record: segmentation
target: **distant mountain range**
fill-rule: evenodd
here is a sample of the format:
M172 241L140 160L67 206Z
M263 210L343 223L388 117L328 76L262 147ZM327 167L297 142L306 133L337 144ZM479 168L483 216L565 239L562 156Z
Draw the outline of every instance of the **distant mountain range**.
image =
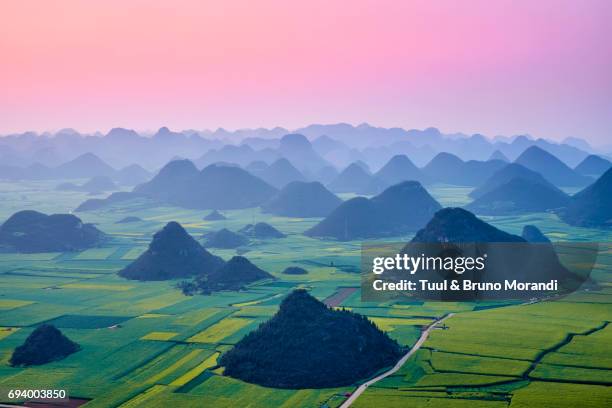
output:
M494 160L482 161L472 160L465 162L458 157L449 153L443 152L435 156L422 170L427 179L431 182L435 182L458 185L473 186L481 184L490 175L506 165L506 162L499 160Z
M374 174L370 173L368 164L360 160L353 162L325 186L320 181L303 181L313 177L304 175L286 158L278 159L270 165L263 161L254 161L243 167L229 163L214 163L199 171L194 162L184 159L171 160L149 181L136 186L132 192L114 193L106 199L91 199L78 206L77 211L97 210L135 197L148 198L154 202L188 208L218 210L261 207L264 212L291 217L326 217L343 202L331 192L356 194L369 196L379 194L394 185L417 180L424 184L439 183L477 187L469 194L475 201L465 207L480 214L496 215L557 210L566 206L569 197L557 187L583 187L595 181L593 175L584 175L566 165L553 155L535 146L527 148L513 164L498 159L483 161L471 160L465 161L450 153L439 153L424 168L419 168L405 155L395 155ZM94 192L113 189L112 181L107 176L97 176L81 187L70 183L62 183L57 189ZM608 167L609 162L592 154L576 167L586 173L597 173ZM102 173L106 168L96 156L89 154L60 167L64 169L75 167L77 172L80 167L73 164L91 161ZM349 203L358 211L367 211L371 203L362 200ZM304 138L292 136L293 143L304 145L310 143ZM339 237L337 231L330 236ZM283 186L280 191L274 186Z
M418 166L423 166L438 153L447 152L456 155L465 161L472 160L484 161L490 158L513 161L529 146L537 146L551 153L573 168L590 154L611 155L609 151L597 151L582 139L572 138L560 143L539 139L534 139L524 135L507 138L488 139L481 135L444 134L434 127L422 130L411 129L374 127L367 124L356 126L341 123L329 125L312 125L292 131L284 128L201 131L189 130L178 132L163 127L153 134L142 134L126 128L114 128L106 134L81 134L71 129L63 129L55 133L38 134L33 132L0 136L0 162L2 166L26 168L35 164L53 168L85 153L93 153L117 169L136 163L150 170L158 169L174 157L193 159L199 168L219 161L238 164L244 166L255 160L261 160L270 163L282 157L288 158L301 172L315 172L329 163L341 168L357 160L367 161L373 169L379 169L395 155L405 154Z
M484 161L472 160L464 161L457 156L446 152L439 153L428 163L420 169L405 155L395 155L376 173L370 174L364 166L359 165L360 161L353 162L343 170L328 186L331 191L339 193L354 193L368 195L376 194L388 187L403 181L418 181L424 184L439 183L463 186L482 186L490 180L494 174L507 167L507 174L499 174L503 181L509 181L510 176L529 173L537 173L539 177L554 185L566 187L585 186L595 179L591 176L585 176L570 168L553 155L537 147L532 146L519 156L516 163L511 166L506 161L497 159ZM605 167L605 160L600 158L590 171L595 173Z
M259 166L251 167L250 172L254 175L260 178L276 188L281 189L291 182L302 182L306 180L305 176L288 160L285 158L280 158L273 162L272 164L268 165L264 162L257 162Z
M537 146L531 146L524 151L514 162L539 173L552 183L559 186L582 186L587 185L593 179L576 172L563 162L553 155L545 150Z
M0 164L0 179L17 180L42 180L65 179L78 179L102 177L107 179L111 179L119 184L127 186L133 186L144 182L150 179L152 174L141 166L137 164L132 164L118 170L115 169L105 162L95 154L88 152L55 167L51 167L38 163L32 164L26 167L10 166Z
M433 128L425 131L377 130L383 137L360 151L379 152L391 146L414 147L433 150L432 145L402 139L420 137L448 142L447 147L473 143L495 149L488 153L487 160L466 160L450 151L439 152L420 168L407 154L395 154L371 173L372 157L359 153L352 146L347 157L357 158L340 172L324 157L331 152L343 149L351 127L331 127L340 137L325 135L314 136L312 128L306 129L313 141L301 134L285 134L276 128L274 138L261 137L269 134L262 130L257 135L242 138L254 145L222 146L210 150L198 159L199 163L214 162L201 169L189 159L172 159L154 176L138 164L132 164L117 170L93 152L87 152L63 163L51 167L37 163L24 167L14 166L14 159L0 165L0 178L15 180L32 179L91 179L86 184L64 183L58 185L58 190L97 192L115 190L117 185L136 185L132 192L117 192L105 199L91 199L79 206L76 211L95 210L137 197L148 198L152 203L168 204L186 208L217 210L262 207L264 211L283 216L304 217L329 217L309 231L311 235L347 239L375 234L364 221L352 222L349 227L334 218L340 210L344 220L350 214L379 214L372 207L380 198L363 198L341 202L332 192L374 196L406 181L424 184L439 183L476 187L471 194L475 201L465 207L479 214L497 215L551 210L559 213L569 222L578 225L607 225L601 214L589 216L586 210L579 216L581 194L570 198L557 187L586 187L610 168L611 162L604 157L580 151L581 159L571 166L556 156L578 151L574 145L587 146L574 141L571 147L520 137L507 141L490 141L481 136L446 138ZM150 138L145 138L132 131L114 129L104 138L96 136L91 138L106 143L140 142L144 139L162 146L202 139L195 132L179 133L163 128ZM28 134L5 137L0 143L11 142L14 146L0 144L0 155L10 158L19 148L23 150L45 140L49 143L62 143L75 138L88 139L65 129L53 138ZM395 231L383 229L385 234L401 233L408 230L403 227ZM360 134L370 128L361 126L353 129ZM507 159L516 157L515 161L509 164ZM177 152L171 146L167 152Z

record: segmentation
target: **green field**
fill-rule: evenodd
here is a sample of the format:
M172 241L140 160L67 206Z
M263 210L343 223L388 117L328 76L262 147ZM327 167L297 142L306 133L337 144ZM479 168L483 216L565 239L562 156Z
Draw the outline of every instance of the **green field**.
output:
M315 390L277 390L249 384L224 376L216 362L220 355L274 313L285 295L295 288L307 288L321 301L348 287L359 287L360 242L319 241L301 234L319 220L268 216L255 209L226 211L227 220L210 222L201 220L208 212L167 207L153 208L145 202L132 202L127 206L80 214L84 221L95 223L112 238L101 247L77 253L27 254L0 253L0 389L28 388L66 389L70 397L90 400L85 407L182 407L201 406L298 407L339 406L355 387ZM359 289L343 300L340 306L369 316L376 324L405 346L415 344L422 327L451 312L455 314L445 321L445 328L434 329L422 348L396 374L372 386L356 400L355 407L518 407L607 406L612 400L612 328L607 324L612 318L612 252L600 253L592 287L558 300L531 304L438 302L386 303L361 302ZM204 232L226 227L235 231L248 223L265 221L287 234L287 238L251 242L244 256L279 279L256 284L241 292L222 292L207 296L186 297L174 287L177 282L139 282L120 279L115 273L142 253L154 233L169 221L178 221L198 240ZM0 221L20 209L37 209L48 213L69 212L87 197L82 193L53 191L56 183L38 182L14 184L0 182ZM33 368L12 368L8 364L11 353L42 322L52 322L83 349L61 361ZM609 242L612 233L600 230L570 227L549 213L509 217L486 217L487 221L509 232L519 233L525 223L533 224L559 240ZM445 205L464 205L470 189L436 185L430 192ZM280 272L292 264L309 269L309 275L284 275ZM145 221L132 224L114 224L118 220L131 214ZM225 259L237 253L233 250L213 250ZM387 238L389 242L409 240L410 236ZM3 395L0 402L10 402Z

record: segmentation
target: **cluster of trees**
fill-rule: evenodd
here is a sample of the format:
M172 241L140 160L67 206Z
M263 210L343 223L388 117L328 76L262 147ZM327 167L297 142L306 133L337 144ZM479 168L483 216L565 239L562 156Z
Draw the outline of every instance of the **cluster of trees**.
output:
M43 324L35 329L28 337L23 344L17 347L14 351L10 361L11 366L22 366L39 365L64 358L80 349L80 346L66 337L53 325Z
M276 388L323 388L350 385L357 381L371 376L382 369L393 365L402 355L402 348L364 316L345 310L332 310L303 290L295 290L283 301L278 312L274 317L246 336L231 350L223 355L219 363L225 367L225 374L249 382Z

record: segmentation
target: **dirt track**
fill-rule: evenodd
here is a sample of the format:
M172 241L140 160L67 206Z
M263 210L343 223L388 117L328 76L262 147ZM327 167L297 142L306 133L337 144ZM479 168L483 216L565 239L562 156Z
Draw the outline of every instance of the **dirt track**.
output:
M348 408L368 387L398 371L413 354L420 348L427 338L429 334L435 327L437 325L454 314L451 313L435 321L426 328L412 348L396 363L396 365L389 370L366 382L359 386L345 402L339 408Z

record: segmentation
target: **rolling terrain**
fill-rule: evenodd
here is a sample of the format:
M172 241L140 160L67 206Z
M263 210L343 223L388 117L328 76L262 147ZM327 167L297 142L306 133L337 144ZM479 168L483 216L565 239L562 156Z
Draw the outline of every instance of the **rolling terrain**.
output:
M294 218L269 215L256 208L224 210L225 220L202 220L211 211L154 205L145 199L138 199L79 214L84 223L92 223L109 237L101 245L78 252L0 253L0 388L66 388L71 398L86 401L85 407L247 406L256 407L340 407L360 384L335 388L281 389L258 386L224 375L218 360L227 351L277 312L281 303L293 289L303 288L322 302L366 316L402 346L411 348L433 322L452 313L442 324L432 328L420 347L393 373L370 385L350 404L354 407L451 407L602 406L611 399L610 310L612 299L612 251L602 251L594 274L595 286L560 299L540 303L484 302L453 302L373 303L360 301L360 241L333 241L307 237L303 233L320 222L322 218ZM178 280L143 282L123 279L116 274L145 252L154 234L171 221L179 222L193 238L225 228L236 232L249 223L268 222L287 236L282 239L256 239L238 250L252 262L275 277L247 285L244 290L215 292L209 295L184 296L176 287ZM57 181L36 181L19 183L0 182L0 220L4 220L18 210L33 209L46 213L67 213L88 197L83 191L54 192ZM552 240L610 242L610 230L569 226L551 212L481 217L499 229L519 236L525 224L536 226ZM11 353L42 323L52 324L81 348L64 359L39 366L10 367ZM436 184L426 189L443 207L469 204L472 188ZM211 253L227 260L239 254L236 249L208 249ZM308 269L308 274L294 275L281 273L290 265ZM385 238L385 241L410 242L413 233ZM139 223L116 223L128 216L140 217Z

